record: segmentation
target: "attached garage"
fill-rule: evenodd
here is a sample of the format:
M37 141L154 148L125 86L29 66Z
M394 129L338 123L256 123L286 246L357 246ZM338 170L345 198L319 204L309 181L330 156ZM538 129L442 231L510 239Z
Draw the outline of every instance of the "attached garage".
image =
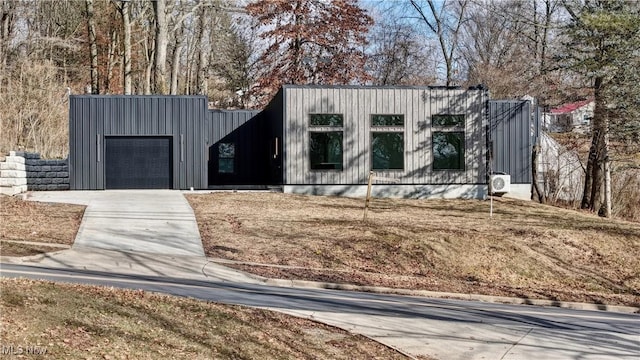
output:
M207 115L207 99L203 96L166 96L152 95L148 96L102 95L76 95L70 97L70 153L69 157L70 189L75 190L129 189L202 189L208 187L207 170L207 139L204 132Z

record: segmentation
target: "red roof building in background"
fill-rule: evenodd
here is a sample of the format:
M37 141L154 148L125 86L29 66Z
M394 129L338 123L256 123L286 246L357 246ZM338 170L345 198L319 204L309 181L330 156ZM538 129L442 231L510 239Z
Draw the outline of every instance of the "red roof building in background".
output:
M588 132L590 128L592 117L593 119L594 103L595 105L593 98L580 101L564 104L550 110L544 114L544 126L547 131L556 132L568 132L572 131L581 132Z
M564 104L556 108L550 110L550 113L555 114L563 114L570 113L584 106L588 105L594 101L593 99L586 99L588 100L584 100L576 102Z

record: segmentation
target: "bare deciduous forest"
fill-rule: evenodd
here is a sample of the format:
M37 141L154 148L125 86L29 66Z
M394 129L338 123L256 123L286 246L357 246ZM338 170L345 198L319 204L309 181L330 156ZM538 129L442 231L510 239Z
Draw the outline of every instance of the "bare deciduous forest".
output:
M199 94L208 96L212 108L261 108L282 84L446 85L451 86L487 85L494 99L515 99L531 95L545 110L569 102L594 98L595 111L591 133L573 139L579 143L586 177L582 200L573 205L608 216L613 215L639 220L640 73L640 2L620 0L406 0L390 1L364 0L137 0L0 0L0 152L31 150L54 159L68 156L68 94Z

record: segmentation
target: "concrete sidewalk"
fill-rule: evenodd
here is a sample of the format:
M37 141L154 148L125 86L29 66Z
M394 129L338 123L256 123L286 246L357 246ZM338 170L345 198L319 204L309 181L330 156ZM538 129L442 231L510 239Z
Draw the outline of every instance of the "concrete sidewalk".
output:
M1 257L2 262L11 264L35 266L47 268L68 269L127 275L158 277L207 281L233 282L255 284L261 284L265 281L251 277L244 273L215 263L202 256L167 255L163 254L140 252L132 252L75 246L71 249L24 257Z
M180 191L164 190L111 190L104 191L31 192L27 200L37 201L69 203L87 205L84 216L73 247L108 249L118 251L151 253L184 256L205 256L195 216L189 204Z

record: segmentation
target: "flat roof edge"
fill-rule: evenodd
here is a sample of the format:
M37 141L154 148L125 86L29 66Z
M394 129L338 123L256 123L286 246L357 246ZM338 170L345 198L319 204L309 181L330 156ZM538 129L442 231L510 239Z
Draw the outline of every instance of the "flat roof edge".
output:
M286 84L281 86L284 89L298 89L302 88L317 89L389 89L405 89L428 90L455 90L459 91L476 90L483 90L487 88L479 86L472 86L468 88L464 88L460 86L429 85L412 86L406 85L330 85L308 84L304 85Z
M203 95L152 95L134 95L112 94L71 94L69 98L167 98L171 99L175 98L196 99L207 99L207 96Z

